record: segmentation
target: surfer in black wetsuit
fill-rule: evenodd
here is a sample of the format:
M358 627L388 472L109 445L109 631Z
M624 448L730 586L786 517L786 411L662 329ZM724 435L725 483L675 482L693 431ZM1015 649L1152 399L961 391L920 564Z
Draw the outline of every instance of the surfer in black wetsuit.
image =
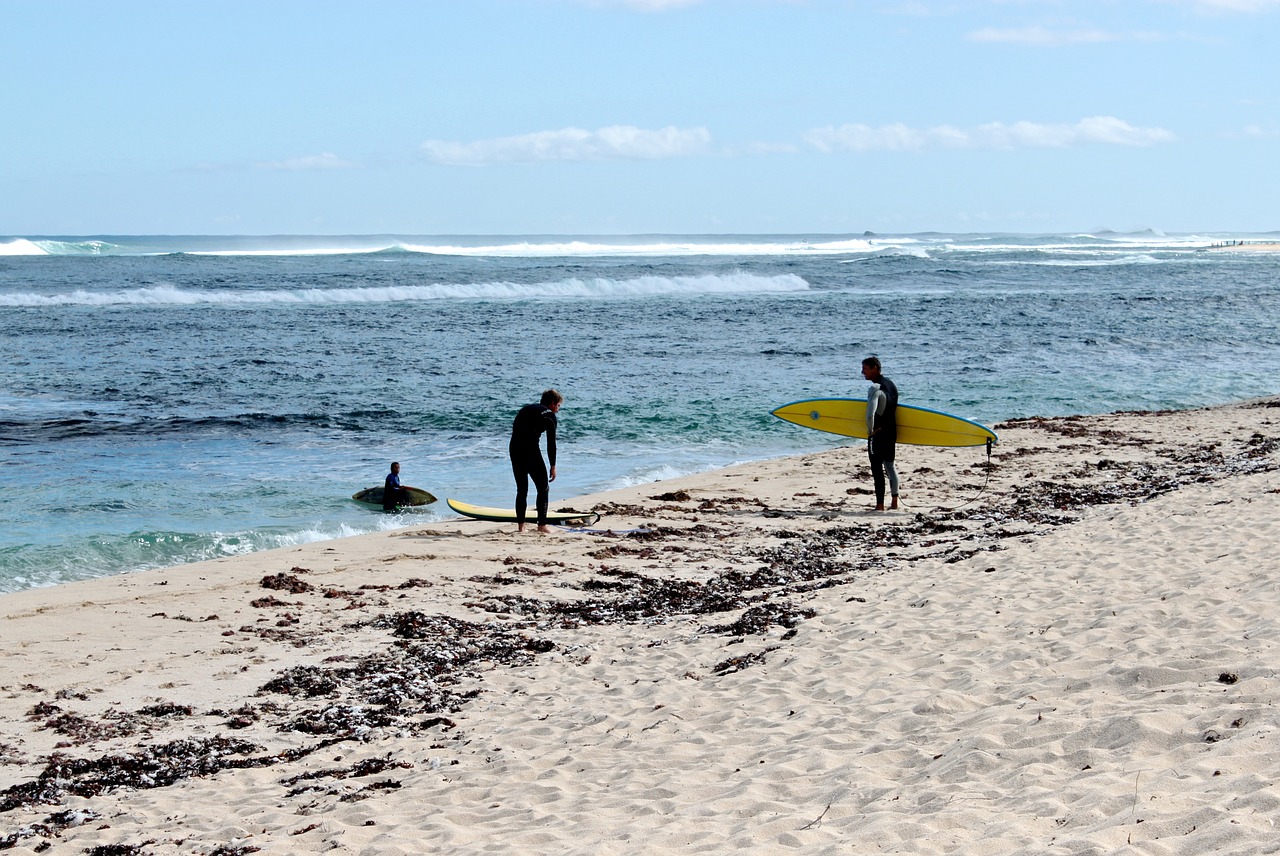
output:
M532 477L536 488L537 532L549 533L546 521L549 499L549 482L556 479L556 441L557 413L563 401L563 396L553 388L542 392L540 403L524 405L518 412L514 420L509 448L509 453L517 488L515 507L519 532L524 531L526 518L528 481ZM547 462L544 462L539 446L539 438L544 432L547 437Z
M391 462L390 471L384 482L383 503L383 511L395 511L399 504L408 504L408 495L402 486L400 480L400 462Z
M872 356L862 360L862 376L871 383L868 391L866 417L868 436L867 446L876 494L876 511L885 511L885 486L887 474L891 499L890 510L899 509L899 482L895 467L897 427L896 422L896 411L898 403L898 391L895 384L881 373L881 363L877 357Z

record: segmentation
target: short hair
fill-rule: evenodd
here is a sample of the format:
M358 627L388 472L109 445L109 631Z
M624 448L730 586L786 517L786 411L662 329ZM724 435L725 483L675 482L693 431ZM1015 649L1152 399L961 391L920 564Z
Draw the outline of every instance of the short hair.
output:
M541 396L541 405L549 407L563 402L563 395L553 388L544 391Z
M390 466L393 468L398 466L400 465L398 461L393 461Z
M862 360L862 365L865 367L869 367L877 369L881 369L881 363L877 356L872 355Z

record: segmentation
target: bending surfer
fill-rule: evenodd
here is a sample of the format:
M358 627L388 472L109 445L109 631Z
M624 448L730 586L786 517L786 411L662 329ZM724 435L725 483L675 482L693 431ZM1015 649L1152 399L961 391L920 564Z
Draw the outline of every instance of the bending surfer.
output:
M546 520L549 503L549 483L556 479L556 441L557 413L563 402L563 396L553 388L542 392L540 403L524 405L518 412L513 422L509 453L517 489L515 507L519 532L525 529L529 478L533 480L536 490L537 532L549 533ZM547 462L544 462L539 446L539 438L546 433Z
M899 481L895 466L896 448L896 411L898 403L898 391L895 384L881 373L881 363L877 357L872 356L862 360L862 376L871 383L867 395L866 421L868 436L867 446L875 489L877 511L885 510L885 485L887 476L891 499L890 510L899 509Z

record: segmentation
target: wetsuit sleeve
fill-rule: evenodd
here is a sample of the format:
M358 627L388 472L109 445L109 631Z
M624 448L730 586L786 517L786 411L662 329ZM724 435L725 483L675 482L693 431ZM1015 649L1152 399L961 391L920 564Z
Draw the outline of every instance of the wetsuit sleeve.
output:
M877 415L883 414L886 406L886 397L879 384L871 384L867 394L866 424L868 437L875 431L875 419Z
M546 414L547 422L546 435L547 439L546 443L547 449L548 465L555 468L557 455L556 438L557 416L549 410Z

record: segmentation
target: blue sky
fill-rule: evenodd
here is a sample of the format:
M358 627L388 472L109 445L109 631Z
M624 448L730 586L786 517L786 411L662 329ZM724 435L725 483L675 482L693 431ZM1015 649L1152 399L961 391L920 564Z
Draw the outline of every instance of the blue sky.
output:
M181 234L528 234L1077 231L1155 229L1170 232L1280 230L1280 0L448 0L333 2L326 0L0 0L0 235Z

